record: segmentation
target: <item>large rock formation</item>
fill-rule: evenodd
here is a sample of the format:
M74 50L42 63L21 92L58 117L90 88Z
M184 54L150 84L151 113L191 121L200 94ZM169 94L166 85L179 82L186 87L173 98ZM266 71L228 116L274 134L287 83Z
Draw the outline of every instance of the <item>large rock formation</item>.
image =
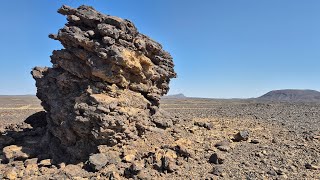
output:
M95 151L97 146L102 144L112 146L125 143L131 139L136 139L151 127L156 126L163 128L169 127L172 123L170 118L164 118L158 111L160 97L168 92L170 79L176 76L170 54L163 50L161 45L148 37L139 33L133 23L128 20L102 14L88 6L81 6L76 9L64 5L58 12L67 16L68 23L56 34L49 35L50 38L61 41L64 49L54 51L51 57L52 68L35 67L31 73L36 81L38 99L42 100L42 105L47 112L47 135L44 140L49 141L50 150L66 154L73 160L82 159L85 155Z

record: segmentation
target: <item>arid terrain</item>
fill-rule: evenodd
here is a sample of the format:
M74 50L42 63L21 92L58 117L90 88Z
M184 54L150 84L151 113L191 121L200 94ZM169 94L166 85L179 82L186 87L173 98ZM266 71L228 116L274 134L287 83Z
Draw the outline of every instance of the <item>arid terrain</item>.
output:
M23 136L37 142L37 134L35 129L23 123L27 117L41 110L40 102L35 96L0 96L0 126L2 134L0 141L1 150L0 155L1 159L0 170L1 178L16 179L16 178L27 179L113 179L131 178L136 179L320 179L320 105L315 103L279 103L257 102L253 100L225 100L186 98L178 99L167 98L162 100L161 108L178 118L173 126L164 130L159 128L151 129L140 139L125 146L113 148L114 152L123 153L119 156L112 156L111 161L115 161L119 158L119 163L123 166L124 172L113 169L111 164L97 171L87 170L85 161L75 165L62 163L56 164L50 162L50 157L38 156L29 154L8 160L8 156L19 156L19 154L10 154L10 150L2 148L18 144L28 150L31 146L17 142L17 138ZM161 157L159 168L155 168L159 154L164 154L169 160ZM155 163L149 168L147 162L149 156L154 158ZM138 159L143 159L145 164L140 168ZM134 153L135 163L130 160ZM173 158L175 163L169 164ZM19 152L13 148L12 152ZM163 167L163 163L168 165Z
M177 31L165 21L165 26L151 16L144 15L141 19L134 15L136 20L140 19L139 24L149 24L146 17L155 23L150 27L157 29L162 40L170 39L169 44L161 44L149 34L142 34L147 30L140 29L130 20L100 12L90 5L80 5L76 7L62 5L57 11L66 21L54 20L53 16L47 16L51 11L41 8L41 15L35 15L56 28L59 22L59 28L50 33L48 37L62 44L62 48L52 50L49 66L40 67L47 58L33 56L48 51L46 41L32 41L36 46L30 50L22 50L31 55L29 60L26 54L21 57L7 57L28 61L28 66L21 64L22 69L34 64L30 74L35 81L36 96L0 96L0 179L55 180L65 179L80 180L110 180L131 179L135 180L170 179L202 179L206 180L223 179L320 179L320 92L313 90L288 89L271 91L257 98L245 99L222 99L188 98L182 94L168 95L172 79L178 78L172 53L179 59L186 63L183 69L190 77L182 75L192 87L187 91L196 92L194 88L201 88L219 97L208 87L207 78L217 77L229 86L236 80L243 78L237 75L250 69L246 75L255 76L261 85L272 86L262 81L258 73L263 73L270 83L276 77L275 83L285 82L291 84L280 75L264 73L263 69L282 72L291 71L294 75L295 69L290 65L300 63L278 63L276 59L273 64L269 57L261 64L251 63L249 55L256 59L257 55L267 57L262 52L256 51L255 56L249 51L248 57L235 53L229 45L229 40L240 38L239 44L252 44L259 47L253 43L244 43L247 38L241 34L241 26L248 27L241 21L230 22L223 19L216 20L201 13L190 13L186 10L189 16L180 16L176 19L166 12L162 19L170 19L182 26L185 20L187 27ZM27 16L28 26L33 27L31 32L23 29L33 40L41 39L42 33L54 29L44 23L30 24L35 18ZM22 77L8 65L4 66L11 74L4 71L4 77ZM249 84L252 79L235 83L255 91L257 89ZM225 32L224 27L238 33L224 37L218 32ZM232 79L224 78L225 70L229 70L230 64L238 70L227 74ZM142 10L131 8L138 12L150 12L155 15L153 10L141 6ZM218 61L208 63L216 52L221 53ZM248 31L257 43L264 42ZM177 44L172 43L177 35L182 35ZM224 22L223 27L215 28L218 21ZM23 91L18 86L9 88L17 89L22 95ZM265 14L260 12L247 17L258 19L255 14ZM228 11L222 10L225 15L233 18ZM18 15L16 19L12 24L20 24ZM267 31L263 27L263 33L255 31L263 36ZM14 42L15 35L9 37L10 42ZM212 32L209 21L215 24ZM120 11L126 11L120 2ZM9 25L7 29L20 29ZM10 46L5 42L6 47L15 47L16 43ZM267 49L263 49L269 55L273 54ZM26 84L16 81L21 87ZM21 41L21 45L31 43ZM294 83L302 77L294 78ZM206 16L210 19L201 22ZM243 63L244 57L249 64ZM213 76L214 71L220 76ZM179 43L186 39L186 43Z
M26 95L27 96L0 96L0 115L1 123L0 128L2 128L7 125L9 124L23 122L26 118L34 113L44 109L40 106L40 100L34 96L30 96Z

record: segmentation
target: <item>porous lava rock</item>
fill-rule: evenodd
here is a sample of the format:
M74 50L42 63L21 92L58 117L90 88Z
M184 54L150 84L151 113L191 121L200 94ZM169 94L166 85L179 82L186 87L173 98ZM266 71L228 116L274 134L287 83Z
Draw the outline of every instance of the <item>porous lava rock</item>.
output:
M35 67L32 71L33 77L36 81L37 91L37 97L42 101L42 105L46 111L47 131L43 143L47 144L55 157L66 155L71 161L83 159L90 153L95 152L98 145L105 145L112 146L136 139L152 127L160 126L162 128L172 125L172 118L165 115L158 110L160 97L168 92L170 79L176 77L174 66L171 55L162 49L161 45L148 37L139 33L134 24L128 20L113 16L101 14L89 6L81 6L75 9L64 5L57 11L61 14L67 16L68 23L56 34L50 34L49 37L62 43L64 49L54 51L51 57L52 67Z

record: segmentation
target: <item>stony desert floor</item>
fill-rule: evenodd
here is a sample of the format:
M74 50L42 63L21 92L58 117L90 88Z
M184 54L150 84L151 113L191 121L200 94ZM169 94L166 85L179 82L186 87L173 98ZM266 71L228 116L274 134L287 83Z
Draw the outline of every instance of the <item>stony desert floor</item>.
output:
M42 108L40 104L40 100L39 100L34 96L0 96L0 128L2 128L7 125L12 124L23 122L26 118L34 113L39 111L43 109Z
M207 131L200 127L195 126L190 127L194 135L195 140L193 143L197 144L200 151L204 151L204 156L213 152L222 150L213 148L215 143L225 140L229 142L230 149L223 153L225 160L223 164L219 165L224 179L320 179L320 173L319 167L320 163L320 104L296 103L297 104L284 103L258 102L252 100L222 100L200 99L169 99L163 101L162 108L170 112L184 116L194 120L194 122L201 121L213 123L213 128ZM250 135L248 141L236 142L232 141L233 135L240 131L248 131ZM217 165L205 167L207 171L213 171ZM312 164L313 168L309 167Z
M2 150L10 145L22 143L14 138L37 136L36 130L22 124L27 117L42 110L40 103L34 96L0 96L0 129L2 134L0 138L0 178L15 179L119 179L127 178L136 179L320 179L320 104L312 103L289 103L259 102L252 100L225 100L190 98L184 99L162 99L161 108L178 118L176 123L171 127L164 130L155 128L146 133L143 137L130 145L115 147L114 151L123 151L121 156L112 158L113 161L118 162L116 158L120 157L119 161L126 171L112 170L112 164L95 172L85 170L85 162L76 165L56 164L51 163L49 157L42 156L6 159L7 156L16 156ZM156 168L158 154L163 154L170 159L160 158L160 164L166 164L165 168ZM29 129L28 133L18 135L11 132L23 131L24 128ZM152 156L155 163L149 167L147 162ZM28 142L37 143L37 137L32 137ZM139 166L139 159L144 161L143 168ZM12 150L12 152L19 152L19 150Z

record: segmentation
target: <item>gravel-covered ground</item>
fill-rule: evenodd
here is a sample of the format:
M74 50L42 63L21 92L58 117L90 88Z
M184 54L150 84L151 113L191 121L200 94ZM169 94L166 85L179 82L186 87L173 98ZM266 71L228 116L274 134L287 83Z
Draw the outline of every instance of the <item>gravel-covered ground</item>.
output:
M121 179L125 178L140 179L320 179L320 105L315 103L293 103L257 102L253 100L225 100L203 99L163 99L160 107L178 118L173 126L164 130L156 128L150 130L139 139L122 146L118 146L111 149L100 149L100 154L105 151L113 153L111 160L118 164L115 166L111 163L96 171L88 170L85 162L74 165L50 163L50 157L42 155L18 154L27 152L41 140L37 134L41 134L42 128L32 129L29 125L21 124L28 116L41 110L40 102L34 97L23 96L9 97L0 97L0 121L3 134L0 138L0 161L0 178L23 179L111 179ZM20 141L21 137L28 140ZM25 128L30 130L20 132ZM17 149L21 145L23 150ZM9 126L7 124L19 124ZM12 157L20 155L20 158ZM7 147L11 144L11 149Z
M165 99L162 103L162 108L174 114L178 114L194 120L201 119L215 124L213 130L208 131L196 130L194 135L203 138L205 145L210 144L208 141L215 141L225 139L230 140L237 131L247 130L250 134L249 138L256 140L260 143L250 143L250 140L239 142L233 142L229 145L232 147L226 154L226 160L221 166L224 170L225 175L223 179L261 179L265 178L276 179L320 179L320 144L319 140L320 136L320 104L314 103L302 103L258 102L254 100L223 100L201 99ZM312 170L307 166L311 165L318 166L314 168L319 170ZM221 133L217 136L212 135L212 133Z
M34 96L23 95L19 96L0 96L0 129L7 125L14 123L12 124L14 124L22 122L29 116L36 112L37 112L43 109L42 108L40 104L40 100L39 100Z

